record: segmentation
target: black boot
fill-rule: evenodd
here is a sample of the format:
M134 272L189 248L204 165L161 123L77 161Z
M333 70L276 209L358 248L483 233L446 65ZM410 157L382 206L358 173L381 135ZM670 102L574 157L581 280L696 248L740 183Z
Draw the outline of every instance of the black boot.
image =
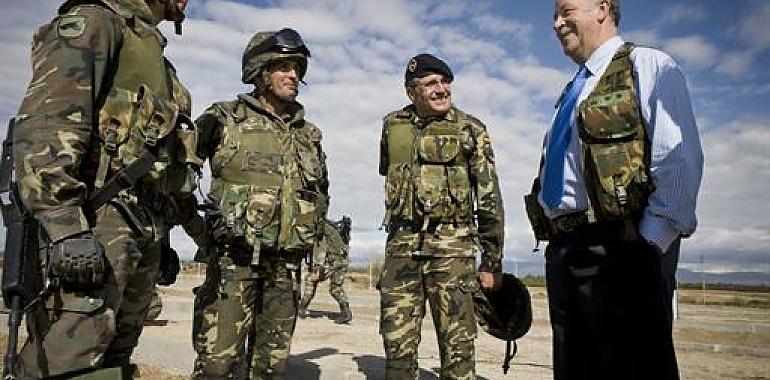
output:
M335 321L335 323L340 324L348 324L351 322L352 318L352 313L350 308L348 302L341 302L340 304L339 302L340 310L340 314L338 317Z

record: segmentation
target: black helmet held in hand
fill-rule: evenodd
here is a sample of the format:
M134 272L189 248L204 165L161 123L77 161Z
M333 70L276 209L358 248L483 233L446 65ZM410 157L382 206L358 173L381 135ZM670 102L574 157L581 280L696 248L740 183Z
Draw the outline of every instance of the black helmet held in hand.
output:
M503 365L503 372L507 373L510 361L516 353L517 347L515 341L523 336L529 331L532 321L532 312L530 296L526 286L514 275L507 273L502 274L502 286L496 291L476 291L473 296L475 313L479 324L484 331L497 338L507 342L505 359ZM513 343L513 353L511 353L511 343Z

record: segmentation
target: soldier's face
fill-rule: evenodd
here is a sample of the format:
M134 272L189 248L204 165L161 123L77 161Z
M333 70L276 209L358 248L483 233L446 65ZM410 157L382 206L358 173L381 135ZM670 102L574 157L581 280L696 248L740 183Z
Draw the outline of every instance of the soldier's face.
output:
M607 16L601 12L606 12L607 5L604 1L596 0L556 0L553 28L563 48L564 53L576 62L580 64L584 63L600 42L600 19Z
M267 79L269 83L269 87L276 97L284 101L294 101L298 94L299 74L300 69L297 60L285 59L271 62L267 69Z
M442 74L430 74L421 78L417 79L416 84L413 88L409 89L407 93L415 106L417 112L421 117L434 116L440 116L446 114L449 110L451 106L451 82Z

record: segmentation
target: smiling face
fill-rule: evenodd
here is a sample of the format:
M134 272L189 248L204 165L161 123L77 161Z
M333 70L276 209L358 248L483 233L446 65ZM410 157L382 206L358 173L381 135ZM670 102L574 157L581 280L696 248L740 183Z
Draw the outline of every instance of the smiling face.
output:
M407 94L414 105L417 113L420 117L439 116L446 114L451 107L451 83L443 74L433 73L420 78L416 79L414 85L407 88Z
M266 81L270 90L277 98L285 102L291 102L295 100L298 94L299 74L299 62L294 59L279 59L271 62L266 69Z
M617 34L617 30L610 16L608 2L601 0L556 0L553 28L563 47L564 53L579 64L583 64L601 44L609 38Z

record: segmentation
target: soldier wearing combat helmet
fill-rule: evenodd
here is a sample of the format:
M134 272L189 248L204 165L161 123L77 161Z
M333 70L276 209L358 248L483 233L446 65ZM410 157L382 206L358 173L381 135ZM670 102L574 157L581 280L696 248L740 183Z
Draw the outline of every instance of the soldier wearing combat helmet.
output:
M298 33L290 28L275 32L258 32L249 42L243 56L243 83L254 84L254 92L238 95L235 100L213 103L195 122L200 131L199 157L209 160L212 176L206 219L207 229L215 243L216 252L208 258L206 279L196 295L193 333L194 347L197 353L193 379L216 379L246 375L241 372L246 367L252 379L282 379L286 368L292 336L296 322L299 296L300 264L321 237L327 206L328 182L320 129L304 119L304 108L296 100L310 54Z
M413 103L384 117L379 172L385 177L386 209L384 224L388 232L385 260L379 287L381 294L381 331L386 357L385 379L415 379L417 374L417 352L426 300L430 305L441 354L441 379L474 379L474 340L477 331L471 294L480 286L491 289L500 285L503 236L503 208L489 135L481 121L455 107L451 101L451 86L454 76L445 62L429 54L419 54L409 61L405 76L406 94ZM475 256L479 250L481 254L478 271L475 264Z
M19 356L18 376L25 379L57 378L132 379L135 367L128 362L141 332L161 263L160 241L170 228L166 213L171 203L194 210L194 170L198 170L193 126L189 118L191 104L189 93L181 84L171 63L162 56L166 41L156 26L165 19L180 24L187 1L167 0L75 0L64 2L54 20L38 29L32 45L33 76L17 116L13 154L21 199L41 227L41 258L46 289L28 309L26 317L29 337Z

